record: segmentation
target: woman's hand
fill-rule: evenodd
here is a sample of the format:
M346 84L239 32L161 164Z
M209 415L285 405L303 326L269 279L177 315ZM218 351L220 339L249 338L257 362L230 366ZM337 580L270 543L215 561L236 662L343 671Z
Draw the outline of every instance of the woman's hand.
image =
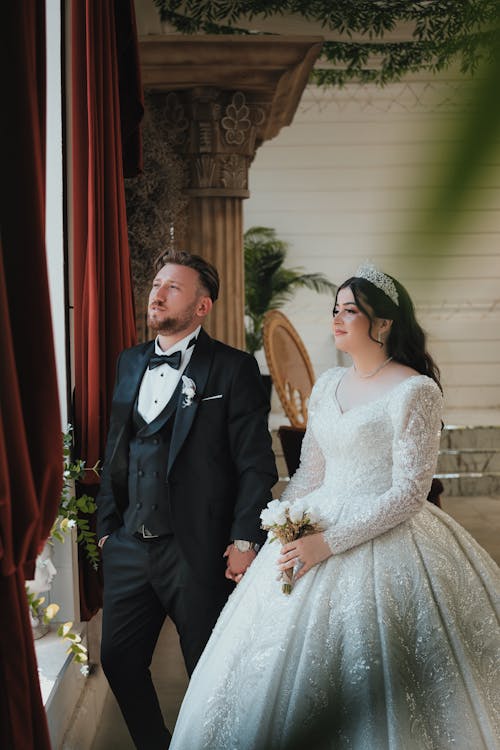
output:
M294 577L297 581L314 566L331 556L332 552L324 538L323 533L319 533L308 535L300 538L283 546L281 550L281 555L278 559L278 566L281 571L292 568L299 563L301 566Z

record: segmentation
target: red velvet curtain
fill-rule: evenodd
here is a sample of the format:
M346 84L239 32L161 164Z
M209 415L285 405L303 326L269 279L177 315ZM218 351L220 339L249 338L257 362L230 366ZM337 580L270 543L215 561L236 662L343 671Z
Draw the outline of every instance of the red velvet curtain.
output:
M24 581L33 576L35 559L50 531L58 507L62 481L61 427L45 251L45 0L7 3L2 7L3 99L7 105L2 115L1 154L0 331L0 350L2 357L0 376L1 413L0 426L0 748L20 750L49 750L50 744L41 697Z
M135 326L124 191L124 164L129 177L140 169L139 123L143 112L133 0L121 0L115 4L109 0L74 0L71 9L73 192L75 371L74 417L77 455L90 467L103 457L117 357L121 350L135 343ZM79 572L81 576L80 598L82 619L89 619L97 610L101 603L99 578L82 558ZM86 493L96 495L97 485L84 486Z

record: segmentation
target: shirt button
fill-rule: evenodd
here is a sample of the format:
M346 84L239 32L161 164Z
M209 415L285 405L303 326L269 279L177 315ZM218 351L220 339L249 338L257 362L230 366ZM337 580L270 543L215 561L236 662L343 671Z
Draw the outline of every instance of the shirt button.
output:
M160 444L159 443L159 439L158 438L154 438L153 440L153 444L156 445Z
M142 502L138 502L136 505L137 510L138 509L141 509L142 507Z
M138 472L138 476L141 477L145 476L144 475L144 471L143 470L139 470Z
M154 504L150 507L152 507L152 510L156 511L158 509L158 505L156 504Z
M159 402L155 399L154 402L156 404Z

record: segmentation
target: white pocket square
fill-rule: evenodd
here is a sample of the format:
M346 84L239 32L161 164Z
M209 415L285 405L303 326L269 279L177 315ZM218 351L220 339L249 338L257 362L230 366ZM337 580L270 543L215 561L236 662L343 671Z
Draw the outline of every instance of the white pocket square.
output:
M219 399L223 397L223 394L218 394L216 395L210 396L202 398L201 401L206 401L210 400Z

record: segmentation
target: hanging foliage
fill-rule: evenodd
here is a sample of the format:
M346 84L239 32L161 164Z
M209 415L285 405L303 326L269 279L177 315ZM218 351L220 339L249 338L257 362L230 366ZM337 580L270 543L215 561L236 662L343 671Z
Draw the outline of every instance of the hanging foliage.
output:
M404 0L379 1L371 0L263 0L154 0L162 21L169 23L180 32L190 34L200 33L221 34L250 34L261 33L251 29L250 21L279 16L300 15L305 21L319 23L326 32L335 32L347 38L337 41L327 41L323 44L322 55L312 74L312 79L316 84L341 86L348 82L371 82L381 85L398 80L406 73L420 70L437 71L457 62L462 73L472 74L481 62L489 60L499 40L498 34L500 15L498 0L423 0L419 2ZM384 41L384 35L403 24L412 28L412 38L407 41ZM353 41L353 35L367 37L361 41Z

